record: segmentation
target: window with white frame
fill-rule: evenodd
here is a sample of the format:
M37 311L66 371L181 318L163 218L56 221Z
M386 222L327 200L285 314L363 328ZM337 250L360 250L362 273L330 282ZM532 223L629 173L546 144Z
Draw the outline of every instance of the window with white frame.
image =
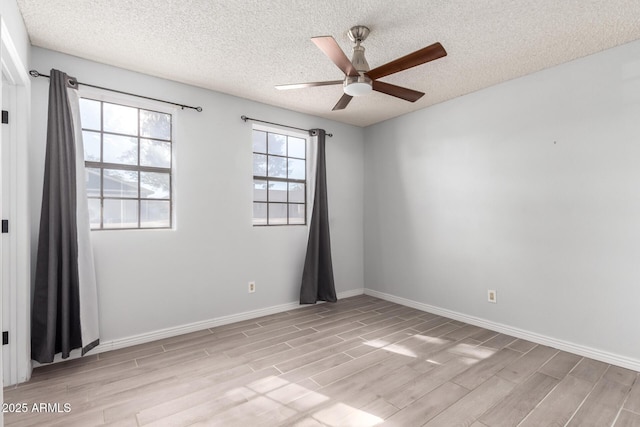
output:
M80 105L87 187L91 229L125 229L172 228L172 115L168 113L90 98L80 98Z
M302 135L294 135L282 132L254 128L252 132L253 148L253 226L302 225L306 224L307 178L306 168L307 146L307 138Z

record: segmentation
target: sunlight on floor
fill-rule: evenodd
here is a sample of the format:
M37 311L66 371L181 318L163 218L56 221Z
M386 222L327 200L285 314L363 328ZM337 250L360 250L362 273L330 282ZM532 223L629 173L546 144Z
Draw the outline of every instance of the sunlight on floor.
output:
M367 341L362 344L365 345L376 348L381 348L387 351L411 357L417 357L417 355L412 351L404 346L397 344L390 344L386 341L382 340L374 340L370 341Z
M374 426L384 422L382 418L342 402L331 403L331 397L316 392L298 383L289 382L281 377L269 376L249 384L247 388L237 389L227 392L236 396L243 395L248 399L243 405L242 411L248 418L255 417L265 420L280 422L294 421L301 425L319 425L319 422L329 426L335 427L343 425L351 425L365 427ZM314 409L318 409L313 414L302 419L295 420L297 415ZM217 417L220 421L225 419L224 413Z
M485 347L483 347L467 344L460 343L448 350L452 353L457 354L463 356L470 357L478 360L482 360L487 358L495 354L497 350Z
M392 344L387 346L383 348L385 351L389 351L398 354L411 357L417 357L417 354L412 351L404 346L396 344Z
M384 419L362 409L362 406L354 402L345 402L343 390L333 397L331 392L320 393L316 391L320 386L310 378L304 381L289 381L281 376L271 375L253 382L241 390L235 390L233 397L247 400L242 404L241 414L248 419L257 418L271 422L294 423L307 426L322 425L335 427L343 425L352 425L362 427L374 426L383 423ZM361 343L369 347L386 351L399 355L419 359L411 365L416 372L426 371L437 365L443 365L442 360L456 357L465 365L472 365L495 354L498 350L480 346L472 340L455 344L449 339L415 333L410 335L403 344L391 339L375 339ZM421 361L418 354L426 348L436 351L444 350L440 355ZM360 407L351 406L347 403L352 403Z
M441 338L424 335L418 334L417 334L412 337L426 343L437 344L444 344L448 342L450 342L450 340L443 339Z
M362 427L374 426L383 422L383 419L358 409L352 407L343 403L337 403L312 415L314 418L321 422L331 426L346 425L352 425Z

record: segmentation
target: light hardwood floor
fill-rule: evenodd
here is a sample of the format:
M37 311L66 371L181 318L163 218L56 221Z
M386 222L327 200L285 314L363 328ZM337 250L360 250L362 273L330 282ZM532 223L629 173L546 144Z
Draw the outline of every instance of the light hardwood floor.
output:
M6 426L184 426L188 425L251 426L443 426L640 426L640 380L635 372L367 296L358 296L330 304L321 304L36 369L30 382L4 390L5 404L26 404L29 413L5 413ZM32 413L34 403L59 403L61 413ZM66 414L64 404L70 404Z

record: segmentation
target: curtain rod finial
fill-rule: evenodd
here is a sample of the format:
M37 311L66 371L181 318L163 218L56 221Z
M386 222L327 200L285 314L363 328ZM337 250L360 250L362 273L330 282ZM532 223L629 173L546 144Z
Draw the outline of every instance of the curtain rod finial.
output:
M39 77L40 75L40 73L36 70L30 70L29 73L32 77Z
M241 116L241 120L243 120L245 122L247 122L248 118L247 116L243 115Z
M196 111L201 112L203 111L202 107L198 106L197 108L196 106Z

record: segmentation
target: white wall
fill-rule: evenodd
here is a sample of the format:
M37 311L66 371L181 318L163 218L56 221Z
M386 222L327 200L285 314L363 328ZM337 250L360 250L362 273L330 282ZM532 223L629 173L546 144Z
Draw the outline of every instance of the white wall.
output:
M32 67L44 73L55 67L76 77L79 81L203 107L202 114L191 110L178 111L176 115L176 230L94 231L92 235L98 279L102 343L196 322L297 301L306 245L307 227L254 228L251 224L252 204L252 167L251 124L240 120L243 115L305 128L321 127L335 135L327 140L327 167L334 267L337 292L363 289L363 130L358 128L178 83L139 74L38 48L32 48ZM32 86L33 131L31 157L32 244L35 252L40 211L45 147L46 117L48 83L47 79L35 79ZM251 280L256 280L256 293L248 295L246 283Z
M589 348L640 361L640 342L638 338L640 287L640 42L635 42L518 79L367 128L365 134L365 286L376 291L472 316ZM487 289L497 289L498 304L487 304Z
M16 0L0 0L0 15L6 25L16 51L22 62L26 67L29 57L29 51L31 47L30 43L21 13L20 12Z

